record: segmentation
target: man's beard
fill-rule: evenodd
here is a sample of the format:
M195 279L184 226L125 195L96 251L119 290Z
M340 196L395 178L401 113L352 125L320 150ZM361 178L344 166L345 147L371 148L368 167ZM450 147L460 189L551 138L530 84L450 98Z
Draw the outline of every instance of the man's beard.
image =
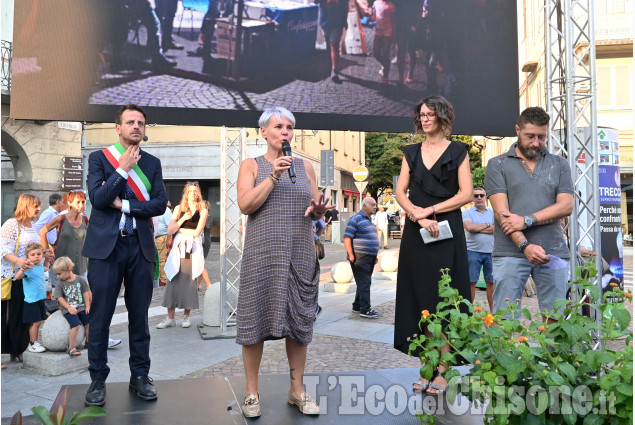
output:
M524 157L528 159L533 159L539 156L542 151L541 147L528 149L522 146L522 144L518 140L517 146L519 150Z

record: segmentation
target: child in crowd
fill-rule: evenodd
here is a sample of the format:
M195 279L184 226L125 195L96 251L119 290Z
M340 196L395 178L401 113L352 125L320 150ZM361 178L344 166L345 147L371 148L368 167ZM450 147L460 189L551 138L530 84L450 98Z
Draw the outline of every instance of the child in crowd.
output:
M76 275L72 272L74 264L69 257L60 257L54 263L52 269L57 276L59 281L55 288L55 297L57 297L62 313L68 322L71 328L69 335L69 346L67 353L72 357L82 355L76 345L76 341L80 325L85 325L85 338L88 342L89 322L88 316L92 299L92 294L86 281L82 276Z
M29 332L30 342L28 349L30 352L39 353L47 350L42 346L38 340L38 332L41 324L47 317L44 301L46 297L46 282L45 273L48 269L48 260L45 259L43 247L38 243L30 243L26 249L26 257L33 267L29 269L26 266L18 270L14 279L23 279L24 296L23 321L24 324L30 324Z
M376 21L375 34L373 50L373 54L382 66L379 72L383 83L389 84L389 75L391 63L390 55L390 51L393 41L395 33L395 19L396 7L392 0L376 0L372 6L373 14L371 19Z

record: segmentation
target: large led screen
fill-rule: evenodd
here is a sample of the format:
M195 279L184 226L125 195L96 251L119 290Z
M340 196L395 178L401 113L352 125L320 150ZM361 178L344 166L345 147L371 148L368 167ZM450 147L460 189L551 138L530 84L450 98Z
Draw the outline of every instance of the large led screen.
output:
M338 0L300 0L267 0L257 1L219 0L19 0L15 5L11 116L18 119L112 122L116 106L133 102L147 107L150 123L255 127L260 110L281 104L297 114L298 128L412 132L412 106L430 94L443 94L454 104L456 115L454 134L512 135L518 112L518 78L516 1L501 0Z

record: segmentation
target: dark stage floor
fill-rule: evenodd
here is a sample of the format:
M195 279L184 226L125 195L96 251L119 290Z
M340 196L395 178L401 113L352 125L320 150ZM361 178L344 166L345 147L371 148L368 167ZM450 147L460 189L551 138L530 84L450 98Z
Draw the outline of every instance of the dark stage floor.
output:
M416 369L379 370L313 374L305 376L305 385L309 393L316 398L322 413L317 416L305 416L295 407L286 402L289 383L287 375L261 376L259 382L262 416L255 419L247 419L242 416L240 408L244 395L244 377L190 379L155 381L159 395L158 401L144 402L129 392L127 383L107 383L106 417L85 421L81 424L110 425L240 424L250 423L283 425L288 424L411 424L418 423L415 415L424 405L426 410L437 412L438 423L467 424L482 423L482 416L476 412L470 412L469 403L462 398L463 405L448 406L445 400L430 396L412 393L410 381ZM68 411L73 412L83 409L83 401L88 385L71 385ZM24 418L24 425L41 424L32 415ZM4 418L2 424L10 424L10 418Z

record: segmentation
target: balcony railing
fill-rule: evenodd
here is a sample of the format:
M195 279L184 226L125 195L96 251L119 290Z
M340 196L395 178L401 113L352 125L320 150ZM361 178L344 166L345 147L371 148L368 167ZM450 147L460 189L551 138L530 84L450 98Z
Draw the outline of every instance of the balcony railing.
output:
M1 55L2 59L1 78L1 86L2 94L10 94L11 88L11 74L12 52L12 43L8 41L2 40L1 43Z

